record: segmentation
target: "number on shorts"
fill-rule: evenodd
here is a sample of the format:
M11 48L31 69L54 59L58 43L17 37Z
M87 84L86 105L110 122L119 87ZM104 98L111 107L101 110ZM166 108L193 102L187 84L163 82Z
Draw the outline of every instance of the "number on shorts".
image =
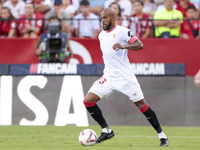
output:
M106 79L102 77L98 80L99 84L103 84L106 80Z

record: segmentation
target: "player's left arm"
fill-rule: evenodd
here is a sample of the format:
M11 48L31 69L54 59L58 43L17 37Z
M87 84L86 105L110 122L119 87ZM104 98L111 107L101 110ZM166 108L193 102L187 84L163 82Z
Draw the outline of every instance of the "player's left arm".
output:
M137 38L134 42L134 43L127 45L123 45L119 43L114 44L113 47L114 50L117 51L121 49L127 49L136 51L137 50L143 49L143 43L138 39Z

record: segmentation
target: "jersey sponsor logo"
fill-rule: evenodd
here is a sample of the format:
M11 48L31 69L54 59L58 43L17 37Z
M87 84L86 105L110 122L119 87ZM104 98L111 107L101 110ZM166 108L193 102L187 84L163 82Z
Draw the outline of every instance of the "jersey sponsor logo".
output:
M136 75L164 75L165 73L165 64L163 63L134 63L132 64L131 64L133 69L133 73Z
M130 32L132 31L128 31L128 35L129 37L133 37L135 35Z

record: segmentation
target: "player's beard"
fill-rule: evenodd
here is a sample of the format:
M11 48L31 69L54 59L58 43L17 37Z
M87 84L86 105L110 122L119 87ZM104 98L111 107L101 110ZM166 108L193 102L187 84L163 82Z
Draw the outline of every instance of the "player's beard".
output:
M112 24L111 20L105 29L103 27L104 30L108 30L112 25Z

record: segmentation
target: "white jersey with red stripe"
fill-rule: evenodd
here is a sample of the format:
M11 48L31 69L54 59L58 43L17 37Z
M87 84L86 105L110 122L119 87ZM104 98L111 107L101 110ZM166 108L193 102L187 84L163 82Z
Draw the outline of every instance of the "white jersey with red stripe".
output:
M128 51L128 49L121 49L117 51L116 51L112 48L115 43L119 43L123 45L126 45L134 43L137 38L130 32L130 30L124 27L117 25L113 28L113 29L108 32L103 30L101 32L99 35L100 47L102 51L103 55L104 65L105 63L104 73L103 77L107 79L133 79L135 78L135 74L134 76L133 71L127 55Z

